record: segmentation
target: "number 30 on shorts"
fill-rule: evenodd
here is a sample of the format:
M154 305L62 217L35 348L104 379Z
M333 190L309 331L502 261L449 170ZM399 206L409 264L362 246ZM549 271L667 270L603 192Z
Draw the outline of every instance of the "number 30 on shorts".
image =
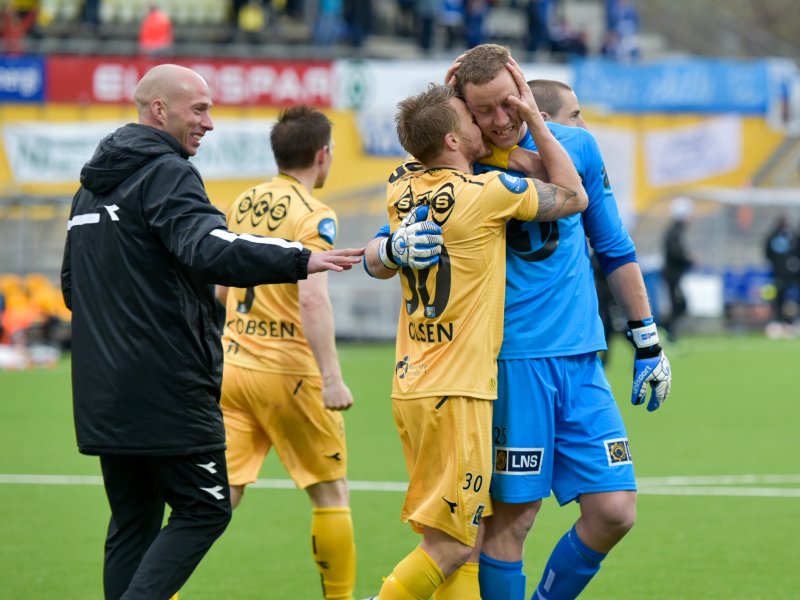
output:
M483 481L482 475L475 476L472 472L467 472L466 475L465 485L461 489L466 490L472 489L475 492L479 492L482 487Z

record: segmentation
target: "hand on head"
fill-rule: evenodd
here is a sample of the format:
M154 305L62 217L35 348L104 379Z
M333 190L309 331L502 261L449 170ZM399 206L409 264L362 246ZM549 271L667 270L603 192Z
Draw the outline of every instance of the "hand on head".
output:
M444 84L456 88L456 83L457 71L461 64L461 62L464 57L466 53L463 53L455 59L448 69L444 78Z
M540 111L530 88L519 65L513 58L509 56L509 61L506 67L514 80L518 90L518 96L509 95L508 101L511 106L517 109L520 117L527 122L539 115L540 117Z

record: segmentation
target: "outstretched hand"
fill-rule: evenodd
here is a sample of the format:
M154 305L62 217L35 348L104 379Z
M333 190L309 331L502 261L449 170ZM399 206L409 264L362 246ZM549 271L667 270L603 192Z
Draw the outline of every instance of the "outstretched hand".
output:
M316 273L324 271L340 271L349 270L356 264L360 262L365 250L364 248L347 248L345 249L338 249L316 252L312 252L308 262L307 270L308 274Z

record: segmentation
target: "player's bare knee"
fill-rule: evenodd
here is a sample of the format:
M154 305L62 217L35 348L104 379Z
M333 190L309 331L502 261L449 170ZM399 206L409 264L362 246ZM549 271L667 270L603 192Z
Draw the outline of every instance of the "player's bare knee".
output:
M636 495L632 492L622 492L614 495L614 502L610 503L604 517L608 527L617 533L620 538L629 532L634 525L636 517Z
M636 496L634 492L614 492L602 494L596 494L591 498L581 499L581 505L582 518L588 526L607 539L617 541L621 539L632 529L636 518Z
M494 515L487 520L487 536L495 537L502 536L506 538L510 537L518 544L523 544L534 522L542 504L541 499L534 502L515 504L496 502L494 506Z
M426 547L423 542L423 547L434 560L441 570L443 574L447 577L458 569L468 561L472 555L474 548L460 543L439 544L435 547Z
M313 484L305 488L314 507L318 508L349 507L349 492L346 479L342 478L337 480Z

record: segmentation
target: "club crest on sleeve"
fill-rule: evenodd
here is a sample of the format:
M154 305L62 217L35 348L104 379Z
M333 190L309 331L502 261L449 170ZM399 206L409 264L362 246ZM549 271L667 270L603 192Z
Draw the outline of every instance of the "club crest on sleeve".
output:
M508 190L514 193L520 194L524 192L528 189L528 183L526 179L507 174L508 173L501 173L498 178Z
M521 475L540 474L542 465L543 448L513 448L496 446L495 450L494 473L498 473L512 475Z
M605 440L604 442L609 466L619 466L627 464L632 464L632 459L629 447L629 443L627 438L618 438L620 439Z
M318 231L320 236L330 244L334 244L336 239L337 234L335 221L329 218L325 218L320 221L318 225Z

